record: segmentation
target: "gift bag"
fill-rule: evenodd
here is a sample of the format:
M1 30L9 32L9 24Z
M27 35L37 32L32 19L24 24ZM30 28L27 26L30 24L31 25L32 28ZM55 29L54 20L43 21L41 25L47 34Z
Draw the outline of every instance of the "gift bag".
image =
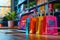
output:
M30 18L30 22L29 33L31 34L35 34L36 32L36 20L37 22L36 17L36 9L34 9L32 16L32 18Z
M43 24L43 16L37 16L37 20L36 29L36 34L41 35L42 33L42 29L41 29L43 25L42 22Z
M23 17L22 15L18 24L18 29L23 30L27 29L26 28L26 20L28 16L29 15L24 15Z
M27 19L26 20L26 35L30 34L29 33L30 22L30 18L32 18L32 14L34 14L33 13L29 14Z
M43 27L44 29L45 27L44 32L43 34L50 35L58 35L58 31L57 20L56 16L52 15L47 15L49 16L44 16L43 21Z
M26 21L26 35L30 34L29 33L30 22L30 18L27 18Z
M36 32L36 18L31 18L30 21L30 29L29 33L33 34L34 33Z

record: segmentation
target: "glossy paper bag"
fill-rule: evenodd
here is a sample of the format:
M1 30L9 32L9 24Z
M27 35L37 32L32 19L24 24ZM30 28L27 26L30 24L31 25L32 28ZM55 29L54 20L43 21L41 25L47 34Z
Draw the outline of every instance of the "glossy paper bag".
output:
M34 34L36 33L36 18L31 18L30 21L29 33Z
M28 16L29 15L25 15L21 17L18 25L18 29L23 30L27 29L26 28L26 20Z
M58 31L57 20L55 16L44 16L43 23L43 28L45 28L43 31L45 32L42 34L51 35L58 35Z
M27 18L26 21L26 35L30 34L29 33L30 22L30 18Z
M36 35L37 34L41 35L42 33L42 32L43 28L42 30L43 24L42 25L43 21L43 16L38 16L37 19L36 31Z

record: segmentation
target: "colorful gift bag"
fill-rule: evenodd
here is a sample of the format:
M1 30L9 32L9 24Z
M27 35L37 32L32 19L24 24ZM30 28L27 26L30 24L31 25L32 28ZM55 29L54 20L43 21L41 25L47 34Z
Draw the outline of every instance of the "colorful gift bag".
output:
M35 13L30 13L32 14L29 14L27 19L26 20L26 35L30 34L29 33L30 25L30 20L33 16L31 15ZM33 10L34 12L36 11L34 10Z
M18 25L18 29L23 30L27 29L26 28L26 20L28 16L29 15L25 15L21 17Z
M27 18L26 21L26 35L30 34L29 33L30 22L30 18Z
M57 20L55 16L44 16L43 21L43 28L46 28L44 29L43 30L43 34L50 35L58 35L58 31Z
M41 29L43 25L42 22L43 24L43 16L38 16L37 19L36 31L36 34L40 34L41 36L42 32L42 29Z
M36 18L31 18L30 21L29 33L31 34L35 34L36 32Z

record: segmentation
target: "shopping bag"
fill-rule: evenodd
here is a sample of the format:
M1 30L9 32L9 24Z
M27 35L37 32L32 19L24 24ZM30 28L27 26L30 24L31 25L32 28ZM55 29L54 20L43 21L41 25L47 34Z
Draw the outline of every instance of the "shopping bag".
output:
M31 15L35 13L30 13L27 18L26 21L26 35L29 35L30 23L30 19L34 17ZM35 12L35 9L32 11Z
M50 16L52 15L48 16L44 16L43 21L43 28L46 28L42 30L45 32L42 34L51 35L58 35L58 31L57 20L56 16Z
M36 18L32 17L34 18L30 18L30 22L29 33L31 34L35 34L36 32Z
M30 22L30 18L27 18L26 21L26 35L30 34L29 33Z
M29 15L24 15L23 17L22 15L18 24L18 29L23 30L27 29L26 28L26 20L28 16Z
M42 33L42 29L41 29L43 25L42 22L43 24L43 16L38 16L37 19L36 30L36 34L37 34L41 35Z

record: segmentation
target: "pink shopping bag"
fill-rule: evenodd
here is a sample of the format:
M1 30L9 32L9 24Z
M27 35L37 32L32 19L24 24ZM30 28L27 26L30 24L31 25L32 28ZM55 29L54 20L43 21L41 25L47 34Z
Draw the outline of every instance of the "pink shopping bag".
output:
M48 16L44 16L43 23L43 28L46 28L42 30L44 30L44 34L49 35L58 35L58 29L57 22L57 18L54 16L50 16L52 15Z

